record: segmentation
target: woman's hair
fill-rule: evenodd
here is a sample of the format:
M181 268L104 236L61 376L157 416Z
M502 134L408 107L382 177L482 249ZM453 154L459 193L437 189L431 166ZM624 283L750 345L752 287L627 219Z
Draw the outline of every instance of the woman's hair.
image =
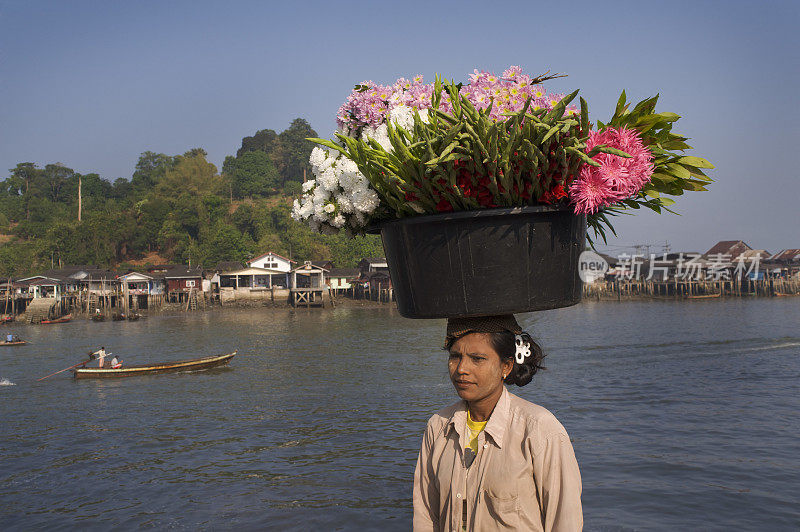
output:
M528 333L523 332L519 335L530 346L530 356L525 357L522 364L517 363L515 359L516 349L516 335L508 330L502 332L486 333L493 348L499 354L501 361L505 359L511 359L513 363L512 369L503 382L510 385L514 384L521 387L529 384L537 371L547 369L541 364L546 356L541 348ZM458 338L448 338L445 348L449 350Z

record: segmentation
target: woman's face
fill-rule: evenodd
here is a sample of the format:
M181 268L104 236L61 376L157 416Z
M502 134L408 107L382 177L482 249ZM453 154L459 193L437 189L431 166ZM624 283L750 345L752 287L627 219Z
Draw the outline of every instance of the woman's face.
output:
M511 370L513 362L509 360L502 361L499 355L492 346L488 335L483 333L470 333L458 339L451 347L449 351L449 372L451 380L459 396L467 402L475 402L495 395L499 398L502 391L502 382L504 378Z

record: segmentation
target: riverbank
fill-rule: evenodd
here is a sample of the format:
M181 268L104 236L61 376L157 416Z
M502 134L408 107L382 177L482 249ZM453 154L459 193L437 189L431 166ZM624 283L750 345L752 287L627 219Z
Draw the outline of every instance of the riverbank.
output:
M196 309L187 309L185 304L167 303L155 309L139 309L140 319L152 318L162 316L184 315L198 313L224 313L256 309L264 311L284 311L293 309L311 312L330 312L336 308L355 309L390 309L397 312L397 303L364 299L354 299L347 297L335 298L334 304L323 307L293 307L288 301L252 300L245 299L227 302L223 304L203 305ZM645 289L628 288L613 292L597 290L589 286L584 292L581 303L609 303L654 301L690 303L704 301L725 301L734 299L749 300L762 299L789 300L800 298L800 293L776 293L772 295L765 293L744 293L733 295L722 292L692 295L660 295L651 293ZM72 314L71 321L89 321L92 317L84 313ZM4 321L5 324L12 323L29 325L24 320Z

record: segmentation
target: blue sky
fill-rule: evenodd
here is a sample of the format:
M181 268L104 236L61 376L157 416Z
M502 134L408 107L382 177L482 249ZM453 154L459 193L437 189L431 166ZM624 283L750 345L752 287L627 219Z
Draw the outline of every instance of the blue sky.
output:
M633 244L650 244L655 252L668 241L673 251L707 251L717 240L740 239L771 252L800 245L797 226L800 183L795 158L800 137L797 99L800 2L790 1L548 2L203 2L199 1L53 2L0 1L0 178L19 162L61 162L82 173L95 172L108 179L129 178L140 153L147 150L175 154L201 146L217 166L240 146L241 138L262 129L284 130L295 116L306 118L322 137L333 133L335 112L354 84L368 78L384 84L420 73L430 81L436 73L463 81L474 68L500 72L509 65L519 65L532 75L550 69L570 76L547 84L550 91L566 92L580 87L593 119L607 119L622 88L635 100L661 93L659 109L683 115L675 130L690 137L696 154L716 163L711 191L676 198L679 216L639 213L616 222L619 235L608 250L613 253Z

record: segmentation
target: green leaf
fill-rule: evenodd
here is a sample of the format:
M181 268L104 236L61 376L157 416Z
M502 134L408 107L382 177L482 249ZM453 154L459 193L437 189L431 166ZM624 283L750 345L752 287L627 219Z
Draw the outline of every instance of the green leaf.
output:
M673 163L667 163L666 168L667 172L679 178L686 179L691 179L691 174L686 168L679 164Z
M585 163L597 167L601 166L600 163L594 160L581 150L573 147L567 147L566 151L575 155L581 159Z
M679 158L676 162L680 164L684 164L692 166L699 168L714 169L715 167L714 165L705 159L699 157L691 156L684 156Z
M545 142L556 133L558 132L560 128L560 124L556 124L550 128L541 141L543 143Z
M306 140L313 142L340 152L346 156L348 155L346 149L339 145L327 139L315 138L306 138Z
M556 119L558 119L562 117L567 106L578 94L579 90L576 90L566 96L554 106L552 110L545 115L544 120L546 121Z
M603 145L594 148L592 151L596 150L601 153L606 153L616 155L625 158L631 158L632 156L626 152L621 150Z
M588 108L588 104L583 97L580 97L581 112L580 117L580 123L581 131L583 135L587 135L589 131Z
M614 112L614 117L618 117L622 115L627 107L626 100L626 94L624 90L623 90L620 96L616 105L615 114Z

